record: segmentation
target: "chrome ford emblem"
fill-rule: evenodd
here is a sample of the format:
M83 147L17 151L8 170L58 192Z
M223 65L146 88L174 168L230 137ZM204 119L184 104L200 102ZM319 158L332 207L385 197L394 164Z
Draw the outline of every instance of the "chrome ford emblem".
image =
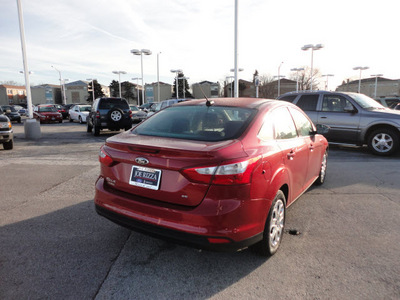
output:
M146 158L140 157L139 157L135 159L136 162L141 165L145 165L149 163L149 162Z

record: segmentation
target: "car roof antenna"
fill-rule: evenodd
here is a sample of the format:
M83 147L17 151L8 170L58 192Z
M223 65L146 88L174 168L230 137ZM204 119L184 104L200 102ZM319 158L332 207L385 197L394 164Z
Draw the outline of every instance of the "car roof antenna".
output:
M211 101L208 99L203 90L200 84L199 87L203 95L206 100L206 106L209 107L213 105L214 103L215 102L211 100Z

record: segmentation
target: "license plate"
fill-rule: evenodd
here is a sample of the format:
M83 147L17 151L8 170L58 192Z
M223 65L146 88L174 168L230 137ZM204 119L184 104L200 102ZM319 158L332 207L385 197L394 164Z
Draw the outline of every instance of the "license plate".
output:
M132 169L130 177L129 184L136 186L137 186L154 190L158 190L159 188L161 176L161 170L137 166L133 166Z
M55 120L55 118L53 117L50 119Z

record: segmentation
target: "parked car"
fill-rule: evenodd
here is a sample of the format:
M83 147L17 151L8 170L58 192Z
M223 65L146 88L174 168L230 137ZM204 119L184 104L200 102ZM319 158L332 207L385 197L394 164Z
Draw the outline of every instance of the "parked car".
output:
M18 113L22 116L26 116L27 114L27 109L21 106L17 105L13 105L13 106Z
M133 105L129 105L132 112L132 119L134 123L140 122L145 119L146 119L147 115L148 114L144 111L140 110L137 106Z
M89 105L82 105L78 104L69 109L68 116L69 121L72 122L75 120L82 124L82 123L86 122L86 120L91 110L91 106Z
M9 105L4 105L0 107L2 112L3 113L8 117L11 122L14 121L18 121L16 122L21 123L21 116L18 112L13 106Z
M151 107L157 103L155 102L148 102L146 103L145 103L139 106L138 108L141 110L145 111L146 113L150 111Z
M278 99L291 102L303 109L315 124L323 124L329 126L330 130L325 136L330 142L334 143L362 145L366 144L373 154L380 155L391 155L399 150L400 130L400 113L386 108L364 94L340 92L314 91L316 92L294 92L281 95Z
M39 120L42 125L42 123L46 123L57 122L62 123L63 119L62 114L58 112L57 108L53 105L47 105L43 104L45 105L38 105L34 107L33 116L35 119Z
M100 135L100 130L107 129L114 131L123 129L127 130L132 127L132 113L129 106L127 101L123 98L111 98L103 97L95 100L93 104L90 112L87 119L87 132L92 132L96 136Z
M149 112L147 113L147 117L149 117L159 111L169 106L185 101L187 101L187 99L167 99L169 100L164 100L160 102L156 103L152 106L151 107Z
M58 112L62 114L63 119L66 119L68 117L68 113L62 105L58 104L54 104L54 105L56 108Z
M0 114L0 144L4 144L3 145L4 150L9 150L13 149L13 131L11 122L8 117L4 114Z
M389 98L382 98L376 99L376 101L384 106L393 109L399 102L400 104L400 98L398 97L391 98L387 97Z
M236 250L251 246L264 255L272 255L277 251L282 239L287 208L314 183L324 184L327 167L327 140L317 132L313 123L298 107L287 102L252 98L223 99L189 101L168 107L144 121L129 131L108 138L100 150L99 157L101 168L99 177L96 182L94 203L99 214L119 224L138 231L205 249L218 250Z

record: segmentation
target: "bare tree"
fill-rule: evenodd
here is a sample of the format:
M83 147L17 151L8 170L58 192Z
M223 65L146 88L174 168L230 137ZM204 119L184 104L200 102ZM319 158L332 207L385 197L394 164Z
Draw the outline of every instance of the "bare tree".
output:
M299 90L311 90L311 82L310 67L303 67L304 69L303 71L295 72L294 72L289 75L289 79L294 80L294 81L298 80L299 88ZM312 86L314 90L319 88L320 82L319 80L321 76L319 69L313 69L312 82Z
M275 88L273 84L271 84L274 80L273 76L269 75L260 75L259 78L260 83L259 90L259 97L262 98L274 98L274 88Z

